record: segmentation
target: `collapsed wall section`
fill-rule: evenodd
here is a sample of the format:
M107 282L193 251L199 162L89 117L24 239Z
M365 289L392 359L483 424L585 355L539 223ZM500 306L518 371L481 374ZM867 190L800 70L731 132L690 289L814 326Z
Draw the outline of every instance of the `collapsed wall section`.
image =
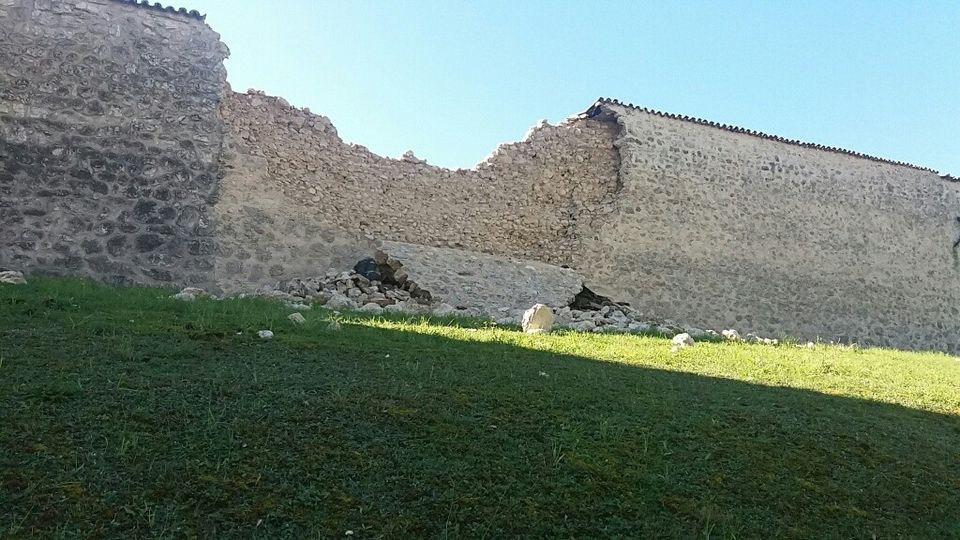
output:
M109 0L0 0L0 265L29 271L91 275L105 282L207 284L214 266L209 207L216 192L222 127L217 107L226 86L223 62L228 52L217 34L195 17Z
M795 336L923 349L960 350L960 336L956 328L960 295L960 269L954 243L960 234L958 186L925 169L785 143L609 103L601 106L596 117L616 121L622 128L616 143L620 153L622 190L612 211L598 224L594 243L576 266L599 294L629 300L642 311L709 328L734 327L767 335Z
M615 123L586 119L572 121L557 126L539 125L521 142L500 146L488 159L471 170L452 170L435 167L414 158L391 159L375 155L363 147L344 143L328 119L290 106L280 99L253 92L229 95L221 109L230 142L236 149L238 159L263 160L265 179L287 200L345 230L357 231L372 238L470 250L566 265L576 260L596 216L606 211L616 193L619 156L612 143L619 129Z

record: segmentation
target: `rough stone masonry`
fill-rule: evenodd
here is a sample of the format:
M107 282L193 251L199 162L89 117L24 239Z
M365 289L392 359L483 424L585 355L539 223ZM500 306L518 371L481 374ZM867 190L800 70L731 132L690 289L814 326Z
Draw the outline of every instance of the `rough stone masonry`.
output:
M537 124L520 142L502 145L470 171L437 168L409 154L393 160L341 140L330 120L258 92L234 93L227 85L223 61L229 52L199 14L123 0L0 0L0 267L35 273L88 275L107 282L201 286L217 292L250 290L299 277L323 275L329 268L348 269L388 241L443 249L468 259L478 253L568 267L583 276L590 289L651 315L705 328L735 328L763 334L957 351L960 264L954 244L960 234L958 188L953 179L923 168L602 100L559 125Z

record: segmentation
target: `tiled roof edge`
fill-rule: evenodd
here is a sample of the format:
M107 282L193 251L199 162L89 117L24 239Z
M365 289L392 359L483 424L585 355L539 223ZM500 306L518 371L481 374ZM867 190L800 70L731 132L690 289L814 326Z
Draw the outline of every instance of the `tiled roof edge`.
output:
M152 10L167 13L179 15L201 21L205 21L207 15L201 14L195 10L188 10L184 8L175 8L171 6L164 6L159 3L151 3L146 0L111 0L114 2Z
M699 118L669 113L638 106L628 103L624 103L616 99L605 98L601 97L584 113L588 118L600 114L602 105L615 105L640 111L662 117L694 123L732 132L739 133L802 147L842 154L878 162L907 167L940 175L946 181L960 181L960 178L945 174L941 174L933 169L904 162L886 159L840 148L805 142L781 137L739 127L715 122Z

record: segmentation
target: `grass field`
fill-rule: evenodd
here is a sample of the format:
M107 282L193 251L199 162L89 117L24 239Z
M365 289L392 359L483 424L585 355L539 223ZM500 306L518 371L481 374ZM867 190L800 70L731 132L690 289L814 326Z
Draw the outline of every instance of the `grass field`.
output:
M867 349L705 343L671 354L669 340L651 337L565 333L532 336L482 323L337 315L321 310L306 311L307 324L293 326L284 305L253 299L181 303L157 289L113 289L74 280L37 280L26 286L0 286L0 537L413 538L597 537L670 538L960 538L960 362L952 356ZM257 339L260 328L275 331L273 340ZM327 329L331 318L341 321L341 331Z

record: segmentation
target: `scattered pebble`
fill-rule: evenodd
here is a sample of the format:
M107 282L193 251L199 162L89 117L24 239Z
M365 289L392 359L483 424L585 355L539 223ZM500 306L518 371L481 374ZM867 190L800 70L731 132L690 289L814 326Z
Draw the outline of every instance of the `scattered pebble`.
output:
M288 319L295 324L304 324L306 321L305 317L299 312L296 312L289 315Z
M342 329L342 325L337 321L331 321L328 326L328 330L333 331L339 331Z
M262 339L270 339L274 337L274 333L272 331L268 330L261 330L256 334Z
M742 339L738 331L734 329L722 330L721 334L724 339L731 341L741 341Z

